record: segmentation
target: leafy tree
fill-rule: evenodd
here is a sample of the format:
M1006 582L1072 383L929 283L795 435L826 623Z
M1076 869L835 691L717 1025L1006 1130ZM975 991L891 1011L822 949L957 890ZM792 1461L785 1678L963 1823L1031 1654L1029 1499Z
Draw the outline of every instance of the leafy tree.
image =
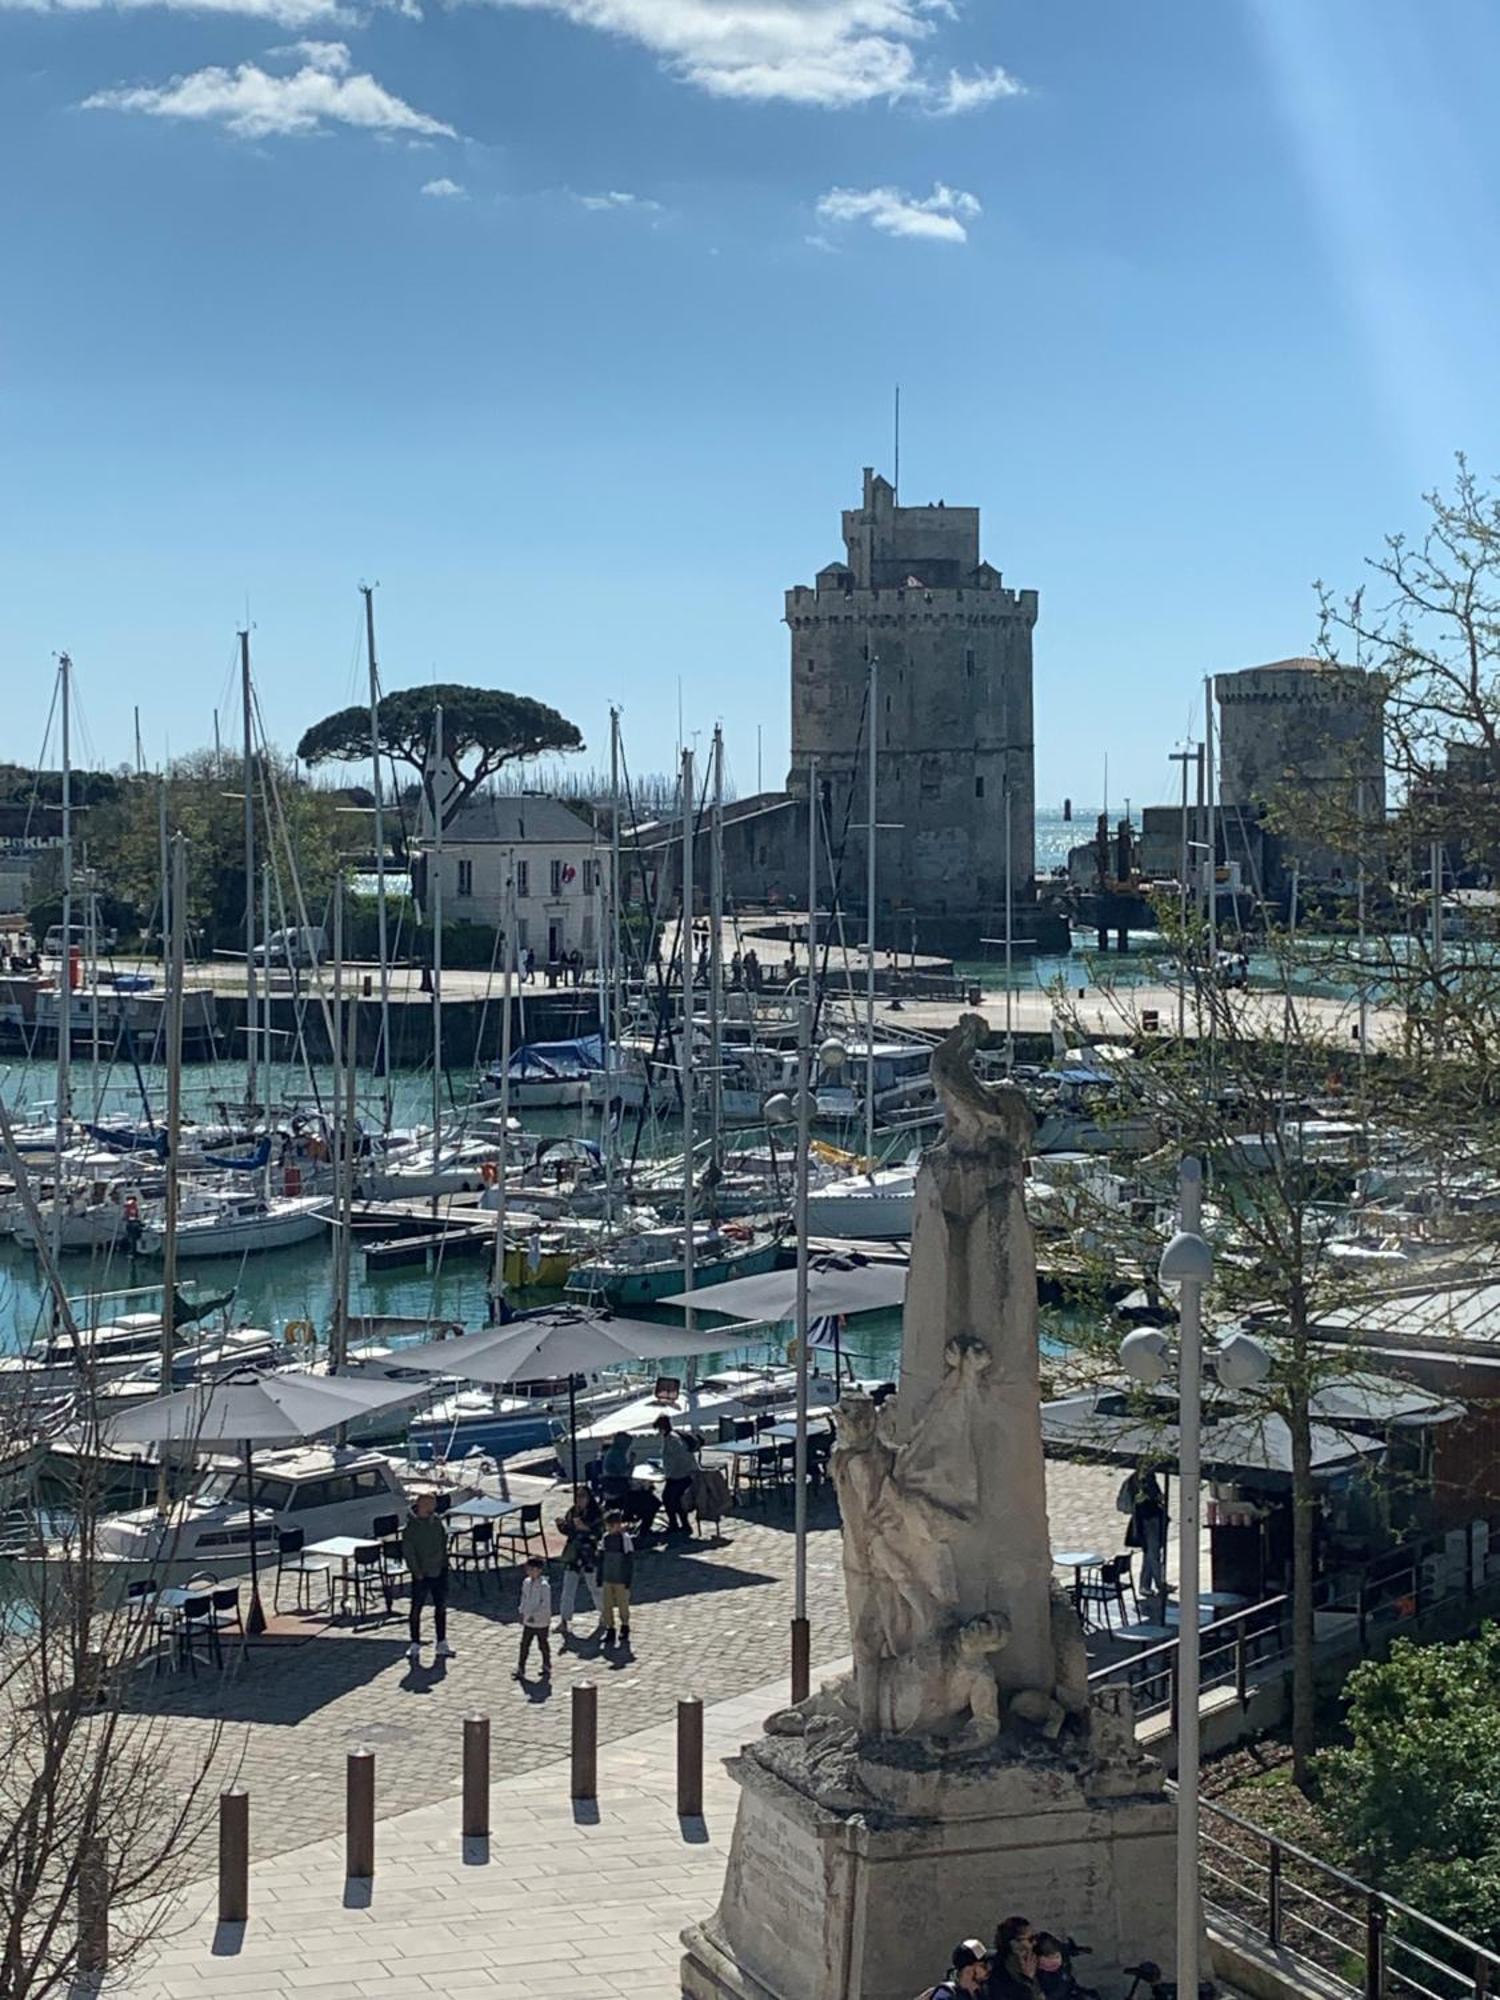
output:
M1318 1754L1323 1812L1349 1864L1366 1879L1484 1944L1500 1944L1500 1628L1488 1621L1474 1638L1428 1645L1397 1639L1387 1659L1359 1664L1346 1681L1348 1745Z
M452 772L453 786L442 801L442 822L445 828L485 782L512 762L552 753L580 750L585 746L578 728L553 708L534 699L500 690L445 683L390 693L379 701L377 715L380 749L419 773L428 804L432 808L433 736L436 707L443 707L443 756ZM298 745L297 756L311 766L330 761L356 764L370 756L370 720L368 707L349 707L308 728Z
M245 912L242 778L236 765L232 776L222 775L213 750L199 750L175 761L164 779L145 777L123 780L115 800L90 812L80 858L96 871L107 894L134 905L145 925L160 904L160 786L165 783L168 829L186 833L190 846L187 918L207 949L241 945ZM272 924L299 922L289 881L288 848L295 859L311 921L318 922L340 858L340 844L357 845L365 837L364 822L341 817L336 796L300 781L271 752L257 759L255 806L257 856L271 861L284 892L286 916L273 903Z

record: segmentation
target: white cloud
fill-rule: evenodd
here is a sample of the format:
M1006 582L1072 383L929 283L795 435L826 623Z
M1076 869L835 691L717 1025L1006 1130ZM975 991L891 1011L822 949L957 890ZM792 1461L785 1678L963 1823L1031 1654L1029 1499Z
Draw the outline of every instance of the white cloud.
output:
M137 12L156 7L167 11L257 19L293 30L322 27L359 25L360 13L345 0L0 0L0 10L58 14L93 12L109 7L111 11ZM394 4L401 13L417 17L420 11L416 0L374 0L374 4Z
M456 137L453 127L413 108L366 74L352 74L348 47L338 42L308 42L297 47L303 66L290 75L276 75L248 62L232 70L215 66L173 78L166 85L118 88L101 91L84 100L83 108L116 110L195 122L219 123L238 136L249 138L315 134L337 125L385 134Z
M632 211L639 213L663 213L662 204L654 200L623 191L612 190L602 194L575 195L574 200L585 209L595 212L609 212Z
M579 25L631 40L657 54L680 77L715 95L750 100L775 100L835 108L883 99L916 103L943 114L972 110L1022 88L1002 70L934 77L918 60L917 49L935 33L935 22L956 18L953 0L495 0L495 4L528 7L556 13Z
M889 185L865 190L835 188L819 200L817 213L822 220L841 223L867 221L874 229L893 236L963 244L968 238L967 224L982 215L981 203L973 195L936 182L931 196L919 199Z
M929 98L929 108L939 115L955 115L978 109L997 101L1025 94L1023 85L1006 70L998 66L966 75L952 69L943 83L934 87Z
M468 199L466 188L447 177L440 177L423 184L420 191L422 195L439 199L460 200Z

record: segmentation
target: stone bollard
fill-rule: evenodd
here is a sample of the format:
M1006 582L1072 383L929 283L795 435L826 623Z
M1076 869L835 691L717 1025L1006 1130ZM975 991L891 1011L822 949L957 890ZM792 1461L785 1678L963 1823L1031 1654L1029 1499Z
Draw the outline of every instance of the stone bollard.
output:
M81 1842L78 1855L76 1888L77 1908L77 1966L79 1973L87 1977L97 1977L106 1971L109 1959L108 1861L104 1841L95 1835Z
M372 1879L375 1871L375 1755L372 1749L362 1747L348 1753L346 1768L346 1878L353 1880Z
M219 1803L218 1920L220 1924L243 1923L248 1920L249 1792L241 1786L221 1792Z
M809 1698L810 1691L810 1624L806 1618L794 1618L791 1623L791 1703L795 1705Z
M573 1687L571 1701L571 1797L576 1801L594 1801L597 1797L597 1686L590 1682L579 1682Z
M462 1838L486 1838L490 1831L490 1721L487 1715L476 1713L465 1717L463 1733Z
M704 1712L701 1697L679 1699L677 1707L677 1813L680 1818L697 1818L703 1815L703 1762Z

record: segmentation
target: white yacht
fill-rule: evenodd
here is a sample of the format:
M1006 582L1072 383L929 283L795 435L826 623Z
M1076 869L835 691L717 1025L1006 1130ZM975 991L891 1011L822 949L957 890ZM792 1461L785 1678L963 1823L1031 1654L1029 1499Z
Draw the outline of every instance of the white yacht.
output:
M910 1238L913 1228L916 1168L915 1163L882 1168L832 1181L808 1193L808 1228L810 1236L866 1240L902 1240Z
M308 1444L286 1451L259 1453L254 1460L254 1536L258 1557L266 1573L274 1568L279 1532L301 1528L308 1546L333 1536L372 1536L377 1519L406 1516L412 1487L448 1484L430 1468L414 1468L383 1453ZM100 1520L94 1535L100 1562L120 1567L120 1579L147 1574L160 1581L210 1574L236 1575L248 1567L251 1530L250 1492L244 1467L221 1459L209 1465L190 1494L163 1515L150 1506ZM455 1497L471 1497L476 1487L461 1480L454 1487Z
M204 1196L186 1200L178 1221L176 1246L178 1259L235 1255L284 1247L318 1237L325 1225L332 1205L325 1195L267 1196L260 1194L227 1194L216 1197ZM165 1244L165 1224L159 1215L139 1224L138 1249L143 1255L162 1256Z

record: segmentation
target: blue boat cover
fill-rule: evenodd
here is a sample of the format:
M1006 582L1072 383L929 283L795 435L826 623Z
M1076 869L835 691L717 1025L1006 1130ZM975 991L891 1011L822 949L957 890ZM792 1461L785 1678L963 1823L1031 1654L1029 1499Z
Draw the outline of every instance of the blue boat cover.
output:
M204 1154L205 1163L213 1168L239 1172L253 1172L265 1167L270 1157L271 1142L268 1136L262 1136L251 1153L246 1155L226 1156Z
M602 1036L597 1035L569 1041L524 1044L512 1052L509 1066L514 1079L541 1078L575 1080L603 1068Z

